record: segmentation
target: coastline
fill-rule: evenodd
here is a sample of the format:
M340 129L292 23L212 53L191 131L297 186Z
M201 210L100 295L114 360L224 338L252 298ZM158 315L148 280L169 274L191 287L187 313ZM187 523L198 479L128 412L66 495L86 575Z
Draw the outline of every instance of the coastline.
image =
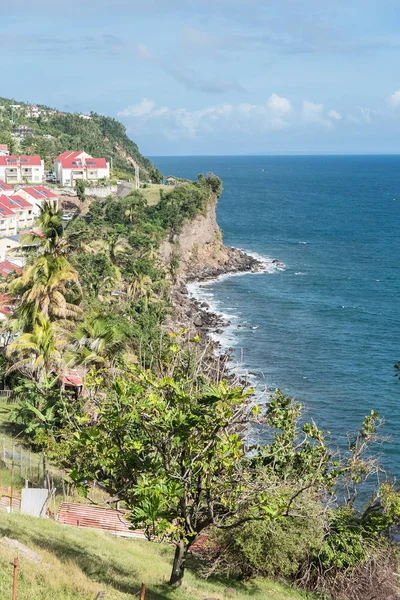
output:
M214 266L195 267L187 272L174 289L172 295L172 301L174 308L174 317L168 324L168 329L186 329L190 338L197 334L205 351L204 358L207 369L215 370L220 376L232 380L239 380L241 384L249 385L248 379L252 377L253 373L236 373L232 360L233 348L223 344L219 338L233 324L230 317L219 312L202 296L201 289L206 289L206 284L215 283L223 278L243 275L267 273L271 274L284 268L284 264L277 259L273 259L250 253L241 249L230 247L224 247L228 254L228 260L222 264ZM238 323L237 328L242 327Z

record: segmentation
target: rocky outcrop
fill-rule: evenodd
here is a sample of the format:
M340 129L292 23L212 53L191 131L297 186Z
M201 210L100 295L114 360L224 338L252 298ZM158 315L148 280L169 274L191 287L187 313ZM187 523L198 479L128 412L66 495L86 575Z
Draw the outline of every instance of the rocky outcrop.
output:
M180 233L163 241L160 246L160 257L165 264L169 264L173 259L178 263L177 279L181 281L182 279L186 280L212 278L225 273L233 273L243 271L256 271L261 269L261 265L256 259L237 249L224 246L222 239L222 233L217 223L216 216L217 197L210 199L206 214L200 214L192 220L185 223Z

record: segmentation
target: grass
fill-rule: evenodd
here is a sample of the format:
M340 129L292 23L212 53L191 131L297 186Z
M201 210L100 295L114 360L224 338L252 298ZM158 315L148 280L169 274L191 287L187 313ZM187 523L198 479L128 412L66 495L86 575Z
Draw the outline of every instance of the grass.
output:
M19 560L18 600L93 600L99 590L106 590L106 600L126 600L134 598L139 590L142 581L146 582L146 600L221 600L225 599L242 600L251 598L255 600L299 600L308 597L268 580L257 580L251 583L237 582L220 578L206 581L188 569L182 588L172 591L167 584L172 562L173 549L166 544L157 544L139 540L117 538L101 532L64 526L50 520L33 518L24 515L0 513L0 535L15 539L39 554L41 562L36 563L21 554ZM0 546L0 599L12 598L12 570L11 561L19 552L2 542Z
M171 185L157 184L148 184L148 187L144 188L140 188L140 192L144 197L147 201L149 206L155 205L159 202L160 198L160 190L171 191L176 187Z

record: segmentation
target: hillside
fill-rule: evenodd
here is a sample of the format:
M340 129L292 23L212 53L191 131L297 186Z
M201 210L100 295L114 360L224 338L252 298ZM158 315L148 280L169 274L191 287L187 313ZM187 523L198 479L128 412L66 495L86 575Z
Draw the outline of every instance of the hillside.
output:
M141 179L159 181L159 175L150 161L141 154L137 145L126 135L126 127L113 118L93 113L89 115L82 115L60 112L45 106L37 106L37 112L32 113L28 104L0 97L0 143L7 143L11 153L40 154L45 161L45 167L51 171L54 157L67 150L76 149L83 149L90 154L96 157L105 157L110 161L112 169L117 176L134 175L134 162L141 167L142 175ZM24 125L32 130L32 134L20 136L12 135L13 129Z
M160 600L168 598L172 600L221 600L225 599L244 600L248 598L263 600L267 597L271 600L298 600L309 597L267 580L258 580L247 583L224 580L220 578L206 581L197 576L194 570L189 570L184 585L178 590L172 590L166 584L174 551L167 544L151 544L144 541L114 538L110 535L91 530L79 529L61 525L55 522L16 514L10 515L0 512L0 536L21 542L26 548L16 549L10 541L2 539L0 546L0 598L12 598L12 567L10 563L15 556L19 555L20 565L18 592L18 600L93 600L99 590L107 591L106 600L127 600L136 596L142 581L147 583L146 600ZM36 554L28 553L28 549Z

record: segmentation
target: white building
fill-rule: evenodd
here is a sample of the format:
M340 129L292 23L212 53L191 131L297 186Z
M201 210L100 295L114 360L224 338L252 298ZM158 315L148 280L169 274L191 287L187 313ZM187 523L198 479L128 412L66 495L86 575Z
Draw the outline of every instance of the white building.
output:
M36 119L40 116L41 112L38 106L28 106L25 114L27 118L32 118Z
M54 161L54 169L57 179L61 185L74 187L77 179L83 179L89 181L94 181L104 179L110 179L110 167L105 158L94 158L83 151L67 151L58 156Z
M0 180L2 180L8 184L29 183L42 183L44 176L44 162L39 155L29 156L24 155L18 158L15 156L0 156Z
M4 237L0 238L0 261L4 261L7 257L13 255L13 254L18 251L16 250L22 246L18 238L18 235L10 237Z
M40 210L43 206L44 202L48 201L56 203L58 209L58 199L57 195L44 186L37 186L35 187L25 187L18 189L17 194L29 202L33 207L33 216L36 217L40 215Z

